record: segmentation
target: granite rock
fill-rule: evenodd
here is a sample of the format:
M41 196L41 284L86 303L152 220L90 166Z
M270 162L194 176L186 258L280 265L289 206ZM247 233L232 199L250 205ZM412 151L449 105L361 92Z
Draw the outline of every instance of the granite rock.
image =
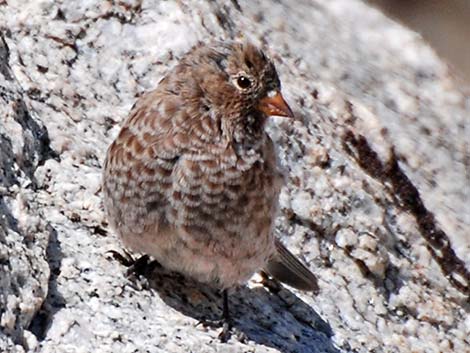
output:
M309 1L159 1L153 0L87 1L0 1L0 352L464 352L469 350L470 186L470 102L446 66L419 36L357 0ZM255 277L244 287L233 291L231 298L236 333L226 345L218 341L219 330L196 324L201 320L219 318L222 298L218 292L156 266L145 278L130 278L112 251L122 252L121 243L108 228L101 204L100 175L105 152L138 95L152 88L194 43L214 38L248 39L266 48L278 67L285 95L298 119L291 123L274 118L269 127L286 178L276 230L288 247L304 259L319 278L321 293L316 297Z

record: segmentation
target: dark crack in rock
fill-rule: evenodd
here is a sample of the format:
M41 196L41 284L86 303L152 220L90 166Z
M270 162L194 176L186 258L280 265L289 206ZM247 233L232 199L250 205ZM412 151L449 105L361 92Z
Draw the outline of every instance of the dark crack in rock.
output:
M469 346L470 329L468 295L470 200L468 165L469 98L459 90L448 68L418 36L358 0L308 1L175 1L142 0L102 1L0 2L0 189L0 352L389 352L465 352ZM280 165L287 176L275 230L292 251L302 257L319 278L321 292L315 297L286 288L259 276L231 294L236 334L224 345L218 339L219 329L196 324L202 319L218 320L221 310L221 297L216 291L156 267L142 278L127 278L126 267L109 255L113 251L122 252L122 246L104 219L100 191L101 165L107 147L138 96L153 87L194 43L214 38L248 39L266 48L277 64L286 97L298 118L286 124L273 118L268 131L276 142Z

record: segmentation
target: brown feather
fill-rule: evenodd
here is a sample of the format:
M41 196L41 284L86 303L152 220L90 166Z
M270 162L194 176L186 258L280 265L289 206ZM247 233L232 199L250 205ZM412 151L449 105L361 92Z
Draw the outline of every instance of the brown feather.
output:
M319 289L317 279L314 274L277 239L275 239L276 252L266 265L265 271L276 279L297 289L318 293Z
M110 224L129 249L155 257L162 265L204 282L223 288L235 286L244 282L271 259L269 267L282 278L287 268L299 278L297 282L310 291L313 283L306 270L286 249L277 244L272 233L273 221L277 207L280 184L272 142L264 131L266 116L256 108L260 100L267 97L267 92L280 90L280 83L274 65L259 49L248 43L242 44L230 42L196 46L161 80L156 89L141 96L123 124L121 132L109 148L104 166L103 179L104 204ZM241 75L251 83L246 89L239 86L237 79Z

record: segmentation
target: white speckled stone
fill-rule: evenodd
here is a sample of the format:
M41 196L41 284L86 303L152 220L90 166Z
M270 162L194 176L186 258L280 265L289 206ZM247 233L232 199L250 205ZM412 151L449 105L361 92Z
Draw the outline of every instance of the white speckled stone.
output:
M383 165L396 152L401 168L419 192L426 208L435 215L437 225L445 232L456 255L470 268L470 192L468 174L469 100L454 83L452 74L420 37L357 0L311 1L239 1L218 1L40 1L15 0L0 5L0 135L0 352L264 352L466 352L469 348L470 323L464 296L448 282L430 251L414 216L398 206L390 182L370 174L346 148L344 134L362 135ZM217 319L221 313L221 297L217 292L159 269L147 280L126 279L125 269L108 251L122 249L117 237L108 231L101 204L100 173L105 151L138 95L154 87L169 68L197 41L214 38L248 38L259 44L266 43L279 71L285 96L299 119L292 122L274 119L268 130L277 144L279 161L287 176L276 230L291 249L306 261L319 278L321 293L316 297L287 288L271 292L254 281L231 294L231 306L237 332L226 345L217 341L219 330L196 325L200 319Z

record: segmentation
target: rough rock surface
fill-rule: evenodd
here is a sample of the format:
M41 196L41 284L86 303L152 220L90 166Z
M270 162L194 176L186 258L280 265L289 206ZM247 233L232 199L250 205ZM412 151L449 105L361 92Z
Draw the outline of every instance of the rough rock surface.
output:
M356 0L308 1L162 1L152 0L0 1L0 352L470 352L470 274L470 152L470 101L455 85L446 68L421 38ZM266 46L277 62L286 97L299 118L295 123L274 120L269 130L277 143L280 162L287 175L276 229L288 246L303 257L320 279L321 292L317 297L274 285L262 286L257 278L233 293L231 300L237 334L225 345L217 340L218 330L195 324L202 319L217 319L221 312L220 294L158 267L144 280L126 278L126 268L107 251L122 249L118 240L107 228L100 198L100 171L105 151L137 96L154 87L162 76L193 43L214 37L247 38Z

